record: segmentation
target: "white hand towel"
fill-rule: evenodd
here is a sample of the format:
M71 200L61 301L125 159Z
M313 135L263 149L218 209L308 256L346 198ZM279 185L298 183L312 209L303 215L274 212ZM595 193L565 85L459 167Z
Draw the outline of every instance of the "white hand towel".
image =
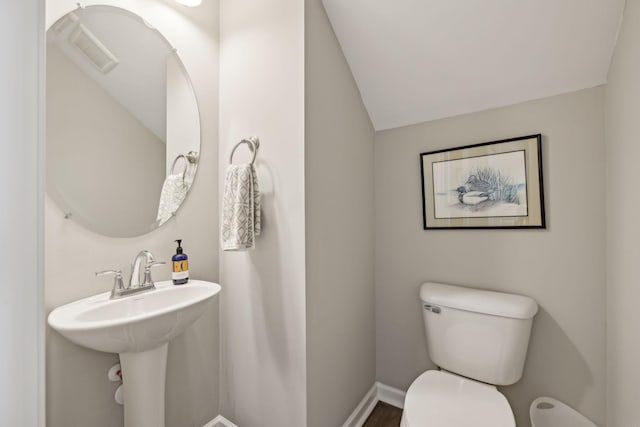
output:
M161 192L157 216L156 220L159 226L163 224L170 219L180 206L186 197L189 187L184 178L182 173L178 174L171 174L166 177Z
M227 169L224 186L221 234L223 251L239 251L255 248L255 236L259 236L261 229L260 204L260 195L256 172L252 164L245 164L241 165L230 165Z

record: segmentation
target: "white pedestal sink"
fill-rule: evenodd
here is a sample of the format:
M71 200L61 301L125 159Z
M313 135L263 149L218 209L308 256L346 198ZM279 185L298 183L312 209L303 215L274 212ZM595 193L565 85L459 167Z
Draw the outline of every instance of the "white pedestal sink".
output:
M109 292L82 299L59 307L52 311L48 318L49 325L72 342L91 349L106 352L119 353L123 376L124 392L124 427L164 427L165 405L165 385L168 342L181 333L205 311L206 303L221 290L220 285L206 281L190 280L186 285L174 286L171 281L155 283L158 289L113 300L109 299Z

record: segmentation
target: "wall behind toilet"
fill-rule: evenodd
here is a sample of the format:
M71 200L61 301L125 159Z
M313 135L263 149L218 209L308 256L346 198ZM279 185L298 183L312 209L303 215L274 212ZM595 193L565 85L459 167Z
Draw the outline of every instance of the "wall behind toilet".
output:
M195 182L189 195L177 215L161 228L137 238L109 238L95 234L64 218L64 214L50 198L45 200L45 302L47 313L57 306L79 298L109 290L113 284L110 279L93 277L95 271L113 268L127 270L137 252L143 249L151 250L159 260L168 261L174 252L174 239L182 237L185 250L190 256L190 273L192 278L218 281L218 211L217 207L218 109L218 5L216 1L204 2L199 9L187 9L162 0L138 0L134 2L122 0L101 1L84 4L107 4L128 9L155 25L176 48L192 80L200 111L202 140L200 164ZM112 398L117 384L108 382L106 375L108 368L118 360L116 355L93 351L74 345L48 327L46 364L47 427L89 426L96 427L118 427L123 425L122 409ZM218 302L214 301L206 314L169 345L166 399L167 427L201 426L218 415ZM47 26L76 7L75 1L49 0L47 4ZM156 280L170 279L169 268L153 272ZM124 210L136 206L122 206Z
M541 308L535 319L524 376L518 384L501 388L510 401L519 427L529 426L528 408L534 397L548 394L574 407L600 425L605 425L605 319L604 148L604 87L599 87L573 93L492 110L376 133L375 152L376 253L375 257L377 370L378 381L405 390L418 374L435 366L428 359L418 293L421 282L432 281L531 295ZM429 151L526 135L541 133L547 230L423 230L419 153Z

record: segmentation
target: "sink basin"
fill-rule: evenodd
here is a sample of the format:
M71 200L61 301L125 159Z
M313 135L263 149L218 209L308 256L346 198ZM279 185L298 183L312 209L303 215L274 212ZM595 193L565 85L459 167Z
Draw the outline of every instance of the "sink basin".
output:
M48 322L51 327L76 344L98 351L119 353L124 391L124 427L165 427L165 386L168 342L181 333L205 311L207 302L222 290L219 284L191 279L187 284L175 286L169 281L155 283L157 289L112 300L109 292L82 299L56 308L49 315Z
M82 299L59 307L52 311L48 319L49 325L72 342L94 350L116 353L147 351L169 341L181 333L203 313L206 307L206 302L220 291L220 285L204 281L190 280L187 284L175 286L169 281L155 283L158 289L113 300L109 299L109 292Z

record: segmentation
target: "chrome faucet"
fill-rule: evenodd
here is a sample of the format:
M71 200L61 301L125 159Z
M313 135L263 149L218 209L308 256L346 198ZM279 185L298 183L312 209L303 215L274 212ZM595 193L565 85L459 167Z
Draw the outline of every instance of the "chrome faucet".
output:
M152 253L147 250L142 250L137 255L131 268L131 275L129 281L128 288L133 289L140 287L140 267L142 262L145 261L145 270L146 266L154 262L154 257Z
M111 274L115 275L113 290L112 288L110 299L115 299L129 295L131 295L146 291L155 289L155 285L151 277L151 268L160 265L167 263L155 261L151 252L143 249L136 257L131 267L131 274L128 285L125 288L122 278L122 272L112 270L96 272L96 276ZM144 261L144 278L142 283L140 282L141 266Z

